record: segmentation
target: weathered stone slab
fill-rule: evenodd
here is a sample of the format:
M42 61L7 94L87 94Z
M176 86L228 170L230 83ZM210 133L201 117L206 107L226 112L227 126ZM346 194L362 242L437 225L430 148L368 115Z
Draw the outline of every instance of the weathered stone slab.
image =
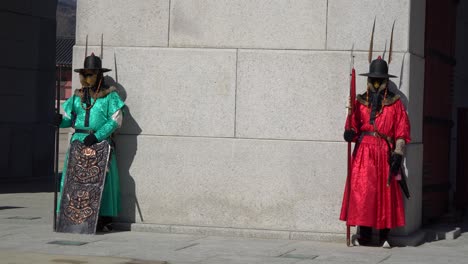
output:
M233 137L234 132L236 65L236 52L232 50L205 49L127 48L116 48L117 74L116 78L122 90L125 90L128 109L124 126L121 131L128 134L171 135Z
M101 34L104 34L104 45L115 46L167 46L168 42L169 0L153 0L137 1L115 0L100 0L98 1L86 0L77 1L76 30L76 41L77 45L85 46L86 35L89 35L89 45L100 45L101 38Z
M407 80L402 83L407 84L403 86L402 92L407 95L408 100L407 109L411 125L411 132L412 142L418 143L422 142L423 138L423 116L424 94L425 63L424 59L417 56L413 55L406 54L405 59L405 74L407 75L403 77Z
M242 140L236 139L169 137L121 135L117 137L117 154L121 176L124 210L123 214L140 221L140 214L145 223L153 223L189 226L226 227L249 229L292 230L322 232L343 232L343 223L338 220L346 174L346 144L304 141L260 140Z
M354 42L355 50L362 50L367 51L369 48L370 39L374 17L376 17L376 22L374 40L374 50L383 51L387 42L387 51L389 46L392 26L395 20L394 38L393 47L394 51L405 52L408 48L409 31L410 33L409 23L410 1L406 0L396 0L392 1L378 0L363 0L359 1L337 0L328 0L327 35L327 49L334 50L349 50Z
M409 34L409 50L411 53L420 57L424 57L424 48L426 20L426 0L411 0L410 3Z
M273 1L263 0L251 1L243 0L237 1L223 0L219 1L199 0L171 0L171 7L170 46L179 47L258 48L281 49L325 49L326 25L327 1L323 0L310 1L306 0L286 1Z

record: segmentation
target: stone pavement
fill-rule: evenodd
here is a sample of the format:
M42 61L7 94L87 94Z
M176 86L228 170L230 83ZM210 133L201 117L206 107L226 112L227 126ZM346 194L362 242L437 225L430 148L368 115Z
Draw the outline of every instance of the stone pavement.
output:
M418 247L405 247L386 249L371 247L347 247L342 243L264 239L257 239L192 235L151 233L147 232L116 232L93 235L77 235L56 233L52 231L52 209L53 193L20 193L16 194L0 194L0 263L31 264L55 263L82 264L90 263L105 264L111 263L132 264L187 264L191 263L208 264L248 264L304 264L327 263L382 263L386 264L407 263L468 263L468 235L464 234L466 223L463 227L461 236L454 240L441 240L424 244Z

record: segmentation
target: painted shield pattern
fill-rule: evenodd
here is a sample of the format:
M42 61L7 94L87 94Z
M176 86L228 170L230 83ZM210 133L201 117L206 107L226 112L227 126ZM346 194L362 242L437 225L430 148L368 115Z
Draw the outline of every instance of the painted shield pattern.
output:
M104 141L95 144L89 147L78 141L73 141L70 145L67 169L63 189L61 196L60 212L58 218L57 232L75 233L84 234L95 234L100 206L111 148L108 142Z

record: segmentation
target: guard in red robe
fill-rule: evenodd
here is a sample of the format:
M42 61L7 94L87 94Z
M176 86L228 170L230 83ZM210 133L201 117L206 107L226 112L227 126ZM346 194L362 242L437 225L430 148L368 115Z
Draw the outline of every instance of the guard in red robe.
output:
M354 110L344 133L344 139L349 142L356 142L352 157L351 173L349 181L350 187L345 189L340 217L340 220L347 221L348 226L359 226L359 236L357 241L352 242L356 245L371 245L372 228L380 230L380 243L385 247L390 247L387 240L388 232L393 228L405 226L405 217L403 196L398 181L402 180L401 172L405 146L410 142L410 125L405 107L402 103L399 96L389 91L388 87L389 79L396 76L388 74L388 63L380 57L371 62L369 72L361 75L368 77L366 92L357 96L354 105Z

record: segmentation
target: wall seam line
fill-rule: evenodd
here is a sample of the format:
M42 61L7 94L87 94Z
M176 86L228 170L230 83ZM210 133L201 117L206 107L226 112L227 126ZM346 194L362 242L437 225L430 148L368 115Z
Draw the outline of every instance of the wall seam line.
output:
M168 29L167 38L168 40L167 47L170 47L170 32L171 16L171 0L169 0L168 13Z
M236 138L237 136L237 98L238 80L239 62L238 56L239 54L239 49L236 49L236 65L235 69L236 73L235 78L235 85L234 104L234 130L233 137Z
M328 34L328 10L329 0L327 0L326 5L326 15L325 32L325 45L324 50L327 50L327 46Z

